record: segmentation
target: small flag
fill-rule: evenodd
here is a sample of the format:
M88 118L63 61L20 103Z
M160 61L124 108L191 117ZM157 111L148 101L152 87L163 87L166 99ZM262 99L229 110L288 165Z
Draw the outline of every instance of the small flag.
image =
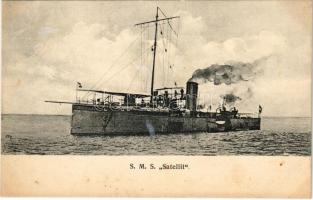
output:
M259 114L263 113L262 112L262 107L263 106L259 105Z
M77 86L78 88L82 88L82 84L79 82L77 82Z

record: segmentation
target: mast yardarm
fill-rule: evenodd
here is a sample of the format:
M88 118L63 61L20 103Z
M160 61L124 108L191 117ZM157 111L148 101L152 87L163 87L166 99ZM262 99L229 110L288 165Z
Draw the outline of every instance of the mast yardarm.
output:
M158 26L158 22L162 21L167 20L170 26L169 20L177 18L179 18L179 16L170 17L166 18L158 19L158 12L160 8L158 7L157 6L156 19L156 20L146 22L135 24L135 26L142 25L150 23L155 23L155 33L153 49L153 61L152 70L151 87L151 93L150 102L152 105L153 101L153 97L154 85L154 81L155 63L156 54L157 44L157 38ZM161 10L160 11L163 13Z

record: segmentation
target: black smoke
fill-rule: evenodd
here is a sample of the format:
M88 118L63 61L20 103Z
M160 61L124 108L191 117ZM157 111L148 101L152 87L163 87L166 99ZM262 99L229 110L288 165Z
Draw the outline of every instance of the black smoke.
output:
M227 64L220 65L218 64L214 64L206 68L202 69L198 69L193 73L191 79L190 77L189 81L194 81L200 83L200 84L208 82L213 82L215 86L216 85L220 85L224 83L224 84L229 85L243 81L248 81L253 80L256 76L262 72L258 67L259 62L265 59L264 58L257 60L252 63L235 62L231 62Z
M222 95L221 97L224 101L225 104L229 105L233 105L236 101L240 101L241 99L240 97L235 95L231 93L230 94Z

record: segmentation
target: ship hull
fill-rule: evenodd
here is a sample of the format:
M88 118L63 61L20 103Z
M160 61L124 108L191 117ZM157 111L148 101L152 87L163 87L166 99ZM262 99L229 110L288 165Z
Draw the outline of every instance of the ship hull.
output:
M224 131L247 130L260 130L260 118L235 118L227 120L224 125L217 124L215 118L206 117L184 116L176 116L165 112L147 111L141 111L103 110L91 105L73 105L72 111L71 134L76 135L133 135L142 134L146 135L163 134L173 133L210 132Z

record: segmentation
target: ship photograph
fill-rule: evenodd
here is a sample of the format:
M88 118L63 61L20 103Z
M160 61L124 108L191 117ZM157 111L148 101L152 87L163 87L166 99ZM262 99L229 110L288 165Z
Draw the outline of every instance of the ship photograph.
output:
M118 1L62 2L8 2L4 3L3 28L2 107L2 154L28 154L51 155L77 154L82 155L282 155L311 156L311 38L310 19L295 18L286 14L291 5L273 6L273 1L257 2L240 1L233 4L227 1L139 2Z

